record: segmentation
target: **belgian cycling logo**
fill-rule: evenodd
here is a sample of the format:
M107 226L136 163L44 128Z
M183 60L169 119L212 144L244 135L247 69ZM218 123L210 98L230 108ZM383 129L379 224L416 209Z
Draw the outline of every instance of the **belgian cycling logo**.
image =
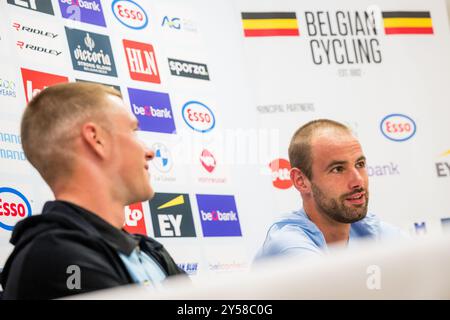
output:
M156 237L195 237L196 235L190 202L188 194L156 193L153 199L149 203L153 225Z
M117 77L116 69L109 37L107 36L91 32L65 27L68 42L71 54L72 62L74 70L82 71L92 73Z
M54 15L54 13L51 0L7 0L7 3L13 5L32 10L52 15Z
M61 12L62 17L68 19L82 22L95 25L106 27L102 6L100 0L58 0Z
M0 187L0 227L6 230L11 231L13 230L16 223L25 218L32 215L31 205L27 198L19 191L15 189L7 187Z

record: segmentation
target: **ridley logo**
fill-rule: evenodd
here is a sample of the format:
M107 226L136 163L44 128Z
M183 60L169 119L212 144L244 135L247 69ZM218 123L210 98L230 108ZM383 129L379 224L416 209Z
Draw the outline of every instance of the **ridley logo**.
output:
M285 159L280 158L272 161L269 165L272 172L272 182L274 187L280 189L289 189L293 185L290 179L290 173L291 166L289 161Z
M216 165L216 160L212 153L205 149L201 152L200 161L203 167L210 173L215 169Z
M401 114L390 114L383 118L380 124L380 129L382 133L387 139L398 142L402 142L407 140L411 138L415 135L416 131L416 124L413 119L408 116Z
M2 187L0 190L0 227L6 230L11 231L13 230L16 223L25 218L32 215L31 205L27 199L22 193L15 189L6 187Z
M215 124L215 119L214 115L212 111L209 107L202 103L197 101L190 101L185 103L182 109L182 115L185 122L192 130L197 131L203 133L210 131L214 128Z
M146 13L142 7L135 2L131 0L114 0L112 4L112 10L117 20L125 26L137 30L142 29L146 27L148 23L148 18Z

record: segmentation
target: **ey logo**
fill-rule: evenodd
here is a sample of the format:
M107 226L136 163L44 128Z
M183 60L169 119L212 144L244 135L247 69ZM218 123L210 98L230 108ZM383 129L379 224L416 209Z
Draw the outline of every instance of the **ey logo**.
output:
M149 203L151 214L155 237L195 237L196 235L190 202L188 194L156 193L153 199Z

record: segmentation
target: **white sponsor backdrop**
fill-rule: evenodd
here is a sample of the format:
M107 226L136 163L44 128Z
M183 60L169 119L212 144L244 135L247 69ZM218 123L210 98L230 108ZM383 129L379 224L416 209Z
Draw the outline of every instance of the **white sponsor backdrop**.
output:
M33 214L39 214L43 204L52 197L50 190L21 154L19 131L20 117L27 103L21 68L68 77L70 81L81 79L119 86L128 107L130 103L128 88L169 93L176 134L141 131L140 135L149 147L164 144L162 155L151 167L152 182L158 193L188 193L197 237L156 238L168 248L178 262L193 275L209 275L247 270L271 222L277 215L301 207L301 198L294 188L281 189L276 187L284 184L282 170L279 178L269 169L269 162L281 158L287 159L287 149L292 133L309 120L326 117L349 124L358 136L368 159L371 197L370 209L384 219L414 234L439 233L444 229L441 220L450 217L450 125L450 59L450 38L446 4L441 0L339 1L326 0L306 1L218 0L162 1L123 1L101 0L102 12L94 11L100 0L76 1L71 4L80 8L80 21L62 18L59 0L52 0L54 15L39 12L40 1L25 0L0 2L0 189L0 223L13 226L21 217L11 217L11 205L27 204L7 187L20 192L29 203ZM109 36L118 77L73 70L65 26L83 31L95 40L95 33ZM230 236L204 237L196 194L234 195L242 236ZM296 14L299 36L245 37L241 12L290 12ZM152 44L160 83L135 80L129 73L123 39ZM433 34L386 34L381 12L430 12ZM215 127L204 134L192 130L183 119L182 108L187 101L198 101L209 107L215 118ZM171 75L168 58L206 65L210 80ZM12 248L8 243L12 231L0 227L0 267ZM369 51L370 61L356 63L354 44L374 43L374 52ZM155 235L148 203L142 203L143 219L136 222L151 236ZM350 17L354 34L338 35L336 14L342 11L341 30ZM104 15L106 27L94 24L89 12ZM394 125L406 125L407 133L388 133L387 120L392 130ZM374 18L372 32L364 19L364 11ZM206 148L215 158L203 157L205 168L199 157ZM388 117L381 127L383 119L393 113L402 116ZM139 12L135 19L123 17ZM214 210L228 210L219 204ZM84 44L93 46L85 37ZM416 232L415 223L421 225Z

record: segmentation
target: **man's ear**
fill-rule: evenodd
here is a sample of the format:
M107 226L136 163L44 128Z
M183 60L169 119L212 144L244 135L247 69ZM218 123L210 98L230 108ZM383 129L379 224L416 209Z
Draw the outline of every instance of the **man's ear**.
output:
M299 168L292 168L290 171L290 178L294 186L299 192L303 194L307 194L311 192L311 185L310 181Z
M96 155L102 158L106 156L105 144L106 140L105 131L102 127L97 124L92 122L89 122L82 125L81 132L82 138L84 142L94 153Z

